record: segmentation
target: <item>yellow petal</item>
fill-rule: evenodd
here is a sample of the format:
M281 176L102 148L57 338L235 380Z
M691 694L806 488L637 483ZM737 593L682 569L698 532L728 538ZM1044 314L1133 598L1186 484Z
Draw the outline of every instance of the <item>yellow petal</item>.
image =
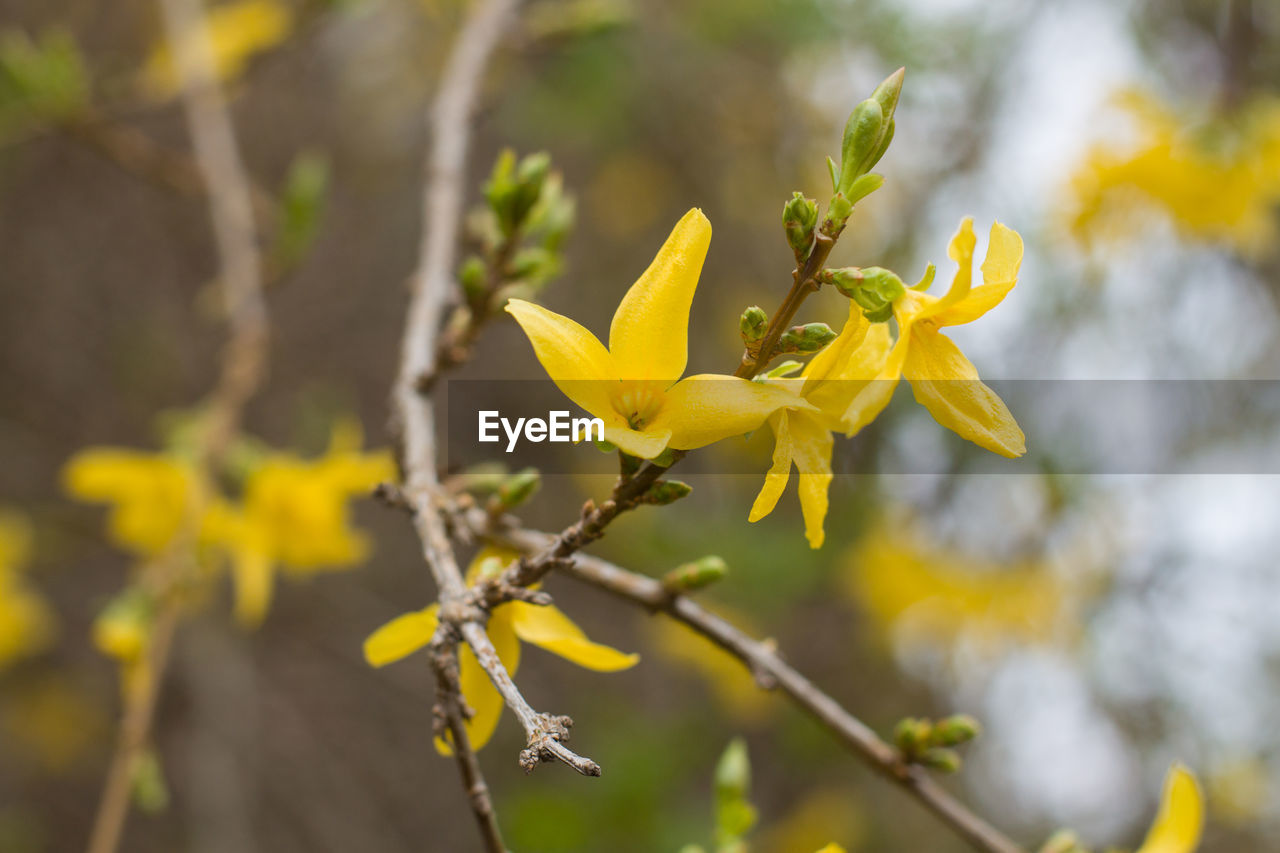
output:
M1204 819L1204 808L1202 796L1194 774L1182 764L1175 764L1166 775L1159 811L1142 846L1136 853L1191 853L1198 845L1202 831Z
M937 421L962 437L998 454L1012 458L1025 454L1025 438L1009 410L999 397L979 380L977 370L952 341L940 333L917 327L911 331L911 344L902 373L911 383L915 399L928 409Z
M513 628L519 639L538 646L587 669L604 672L612 672L629 668L639 661L639 655L623 653L613 648L592 642L564 613L554 606L540 606L519 602L513 602L498 609L510 611Z
M789 413L784 410L770 418L769 422L774 432L775 442L771 467L766 475L764 483L753 504L748 518L749 522L756 522L770 514L783 492L789 479L792 462L792 447L789 424Z
M825 539L823 524L828 510L828 490L832 479L831 462L833 439L831 432L820 422L801 413L796 413L791 420L793 455L799 474L799 497L805 524L805 533L811 548L816 549L821 547Z
M984 284L971 290L963 300L937 313L936 318L937 323L944 326L968 323L982 316L1002 301L1015 286L1023 253L1023 243L1018 233L996 221L992 226L987 254L982 267Z
M711 237L711 225L701 211L695 208L689 211L676 225L648 268L630 288L619 305L610 327L609 348L621 377L627 379L653 379L674 382L683 374L687 361L688 315Z
M656 428L651 425L640 431L634 430L622 423L611 422L606 418L605 439L629 454L644 459L652 459L659 455L667 448L672 432L670 428Z
M269 608L273 594L274 572L270 555L264 549L256 547L245 547L238 550L235 556L232 569L235 588L234 616L242 627L255 628L261 623Z
M517 299L510 299L505 308L516 320L529 338L538 360L561 391L576 404L593 415L609 420L617 417L609 401L609 390L618 377L610 355L593 334L575 321L532 303Z
M851 301L851 314L856 313L858 318L868 325L856 346L843 352L838 364L823 368L827 378L817 382L807 371L803 394L806 400L822 411L827 418L829 427L843 430L843 420L855 400L867 387L870 382L880 376L887 365L892 346L888 325L884 323L871 324L866 321L857 305ZM852 315L848 323L855 322ZM891 394L892 387L886 389Z
M472 749L479 751L490 739L499 721L505 702L467 644L459 646L459 675L463 698L475 714L465 723ZM511 623L509 608L501 607L495 609L486 630L508 674L515 676L520 660L520 647ZM439 738L435 738L436 749L444 755L452 755L450 746Z
M381 667L401 659L424 647L431 641L438 625L437 604L423 610L402 614L379 628L366 639L363 646L364 657L370 666Z
M949 245L948 257L959 265L947 294L939 300L929 295L909 290L899 302L916 302L922 306L915 316L920 319L937 315L966 299L970 291L972 280L973 255L976 242L972 217L965 217ZM895 313L901 319L899 305L895 302Z
M666 428L672 431L670 446L682 450L698 448L729 437L745 434L759 427L775 412L784 408L796 408L814 411L813 407L788 388L755 382L736 377L712 374L700 374L681 380L667 392L662 408L652 425L656 429Z
M851 437L873 421L887 406L892 398L908 356L912 338L910 331L914 322L909 316L899 315L898 319L900 332L899 337L885 359L880 372L875 379L858 388L840 420L840 427L844 430L846 437Z
M846 853L845 849L839 845L834 843L830 843L815 853Z
M853 300L849 300L849 315L838 337L812 358L806 366L802 374L805 379L805 391L811 390L824 380L841 377L845 374L847 362L863 343L873 324L864 317L862 308ZM881 327L885 324L874 324Z

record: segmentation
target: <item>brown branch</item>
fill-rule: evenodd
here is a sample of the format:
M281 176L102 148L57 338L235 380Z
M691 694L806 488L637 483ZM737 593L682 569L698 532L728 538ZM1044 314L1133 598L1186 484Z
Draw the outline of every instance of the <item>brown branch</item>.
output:
M239 424L244 405L260 385L266 364L267 320L255 232L250 185L239 156L230 116L216 79L211 48L205 38L190 38L188 34L203 33L200 0L161 0L166 31L183 74L183 103L200 178L207 190L229 326L229 338L221 357L221 373L206 405L206 429L201 437L199 461L206 475L215 468ZM159 690L166 670L182 606L177 588L193 566L183 555L193 553L197 512L193 512L177 540L152 568L160 577L146 578L160 593L160 607L149 648L147 680L141 689L127 693L125 713L89 843L89 853L113 853L118 849L129 812L134 768L150 736Z
M966 807L919 766L905 762L899 752L783 659L772 643L754 640L723 618L714 615L686 596L674 595L657 580L580 553L570 561L561 561L559 571L652 612L661 612L708 639L743 663L764 686L779 689L798 707L831 731L838 739L894 783L912 795L976 849L993 853L1025 853L1021 847ZM493 529L488 514L472 511L467 519L479 535L486 535L525 552L538 553L553 547L559 536L522 529Z

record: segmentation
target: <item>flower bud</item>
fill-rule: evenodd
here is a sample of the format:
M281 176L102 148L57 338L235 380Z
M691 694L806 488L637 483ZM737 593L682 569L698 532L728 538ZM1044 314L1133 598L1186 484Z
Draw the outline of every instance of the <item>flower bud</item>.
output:
M93 642L100 652L119 661L128 663L141 660L145 654L150 638L154 616L154 603L150 595L140 589L128 588L113 598L99 614L93 623Z
M768 326L769 319L764 310L757 306L751 306L744 310L740 318L740 333L744 343L750 344L757 342L763 338Z
M687 496L692 492L692 487L686 483L676 480L660 480L650 487L640 499L642 503L661 506L670 504Z
M845 127L842 142L840 179L838 189L846 194L852 183L870 168L871 160L881 141L884 123L883 109L877 99L869 98L859 103L851 113Z
M942 746L954 746L962 744L974 739L981 733L981 725L974 717L964 714L958 714L943 719L937 722L934 729L933 742Z
M723 799L744 799L749 795L751 779L750 762L745 742L740 738L736 738L729 743L717 765L714 778L717 797Z
M814 240L814 231L817 223L818 215L816 200L805 198L801 192L795 192L792 199L784 205L783 218L783 225L787 240L798 260L802 260L808 256Z
M789 353L812 354L821 350L837 337L837 333L824 323L811 323L792 327L783 333L779 340L778 353Z
M835 233L842 229L852 212L853 204L843 193L838 192L829 200L826 220L824 224L824 232Z
M484 298L487 287L486 277L487 269L486 265L480 257L472 255L463 262L459 269L458 276L460 285L468 302L474 305L480 302Z
M919 763L925 766L943 773L954 773L959 771L962 765L962 759L956 751L948 748L934 748L927 750L919 756Z
M886 122L892 120L898 103L905 76L905 67L900 67L876 88L871 96L880 104Z
M928 747L932 733L932 725L928 720L917 718L908 717L900 720L895 726L893 733L893 742L908 760L912 760Z
M505 479L498 489L496 496L498 504L504 509L512 509L528 501L538 490L541 484L540 474L535 468L526 468Z
M710 555L695 561L684 564L666 573L661 580L664 589L673 594L691 592L708 586L724 578L728 572L727 564L720 556Z

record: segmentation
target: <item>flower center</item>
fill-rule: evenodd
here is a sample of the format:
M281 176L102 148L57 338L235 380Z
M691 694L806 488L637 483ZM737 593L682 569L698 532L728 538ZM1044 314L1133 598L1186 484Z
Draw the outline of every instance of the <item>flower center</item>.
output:
M613 397L613 408L625 418L631 429L641 430L656 417L662 407L664 393L661 387L652 382L624 381Z

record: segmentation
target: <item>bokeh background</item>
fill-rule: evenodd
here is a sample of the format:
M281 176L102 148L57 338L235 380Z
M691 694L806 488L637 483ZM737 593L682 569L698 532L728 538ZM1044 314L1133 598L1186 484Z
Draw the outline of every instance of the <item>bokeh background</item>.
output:
M502 146L549 151L579 205L564 272L543 300L602 333L616 302L684 209L703 207L716 229L692 318L691 370L725 372L737 361L736 316L746 304L775 305L791 271L778 211L794 189L826 201L825 166L849 109L895 67L909 68L883 189L860 206L834 258L840 263L889 266L913 281L927 261L940 262L961 215L1011 224L1028 246L1020 284L998 311L953 335L986 377L1039 380L1268 380L1280 371L1275 204L1280 198L1280 8L1267 0L633 0L537 0L491 73L471 162L475 187ZM680 511L642 511L620 520L597 552L651 574L709 552L724 556L733 575L704 597L778 643L806 673L883 733L900 717L969 711L987 725L953 787L1029 847L1066 825L1095 848L1138 846L1167 765L1177 757L1197 770L1210 800L1205 851L1279 851L1280 807L1280 485L1273 476L1085 472L1027 430L1040 473L972 472L978 454L945 442L923 409L898 406L875 426L833 485L826 548L808 551L792 493L765 522L745 523L758 478L701 476ZM42 598L57 630L0 655L0 851L73 851L87 838L118 710L116 671L90 644L90 625L131 564L102 537L102 510L70 502L59 486L64 461L86 445L157 446L161 413L191 406L212 383L222 332L208 294L216 268L204 201L180 181L131 168L103 142L103 126L179 155L188 150L180 109L144 71L161 35L157 7L138 0L0 0L5 49L58 31L84 62L91 114L33 113L5 78L0 118L0 505L30 537L26 556L2 549L8 586ZM430 670L417 658L374 673L361 659L361 640L379 624L433 596L404 518L364 501L356 514L377 545L366 566L282 586L265 625L248 633L230 623L225 595L185 629L161 701L157 741L172 799L163 813L133 816L124 849L142 851L462 851L476 846L454 766L430 749ZM289 0L290 27L228 80L241 147L254 181L275 194L302 151L326 161L329 180L315 241L271 290L270 381L248 410L248 429L272 445L319 453L336 417L358 416L371 446L388 446L387 401L419 230L425 107L465 3L459 0ZM744 735L753 756L760 853L807 853L834 839L853 851L953 851L962 844L799 715L694 638L561 579L550 590L592 637L644 656L637 669L603 676L529 650L518 679L535 706L575 716L575 745L606 768L596 781L547 765L527 779L514 761L523 736L508 717L481 756L513 851L653 853L709 840L713 764L731 736ZM1180 431L1166 422L1179 458L1230 458L1241 472L1277 440L1269 422ZM588 451L580 474L551 476L525 515L531 525L558 529L607 484L608 459ZM503 380L541 375L518 329L497 325L460 376ZM807 306L803 318L839 323L845 308L829 297ZM939 474L904 476L895 460L933 454Z

